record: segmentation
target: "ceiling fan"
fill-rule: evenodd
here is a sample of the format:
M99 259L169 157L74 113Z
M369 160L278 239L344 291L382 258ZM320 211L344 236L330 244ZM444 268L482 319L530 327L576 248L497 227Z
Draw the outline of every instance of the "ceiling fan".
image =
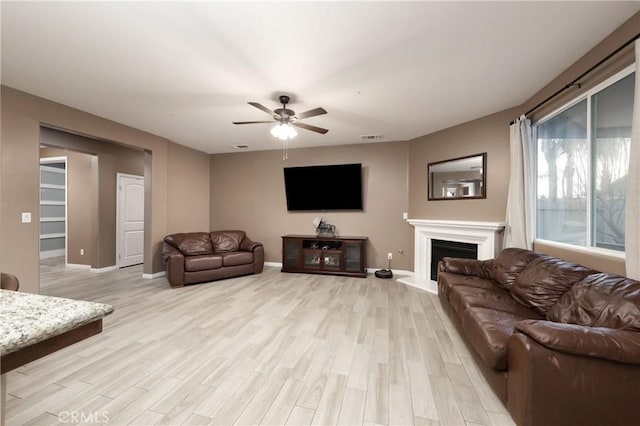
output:
M272 129L271 133L276 137L283 140L291 139L298 134L291 126L323 134L327 133L329 129L326 129L299 122L299 120L320 115L327 114L326 110L320 107L316 108L297 114L292 110L286 107L290 100L290 96L282 95L278 98L282 104L282 108L272 110L256 102L249 102L247 103L265 112L274 118L270 121L251 121L233 122L233 124L239 125L246 124L269 123L274 123L278 124Z

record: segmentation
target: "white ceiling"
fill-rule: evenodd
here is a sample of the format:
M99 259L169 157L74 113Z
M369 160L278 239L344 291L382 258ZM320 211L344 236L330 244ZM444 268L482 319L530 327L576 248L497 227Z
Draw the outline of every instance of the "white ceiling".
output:
M280 149L280 144L269 135L270 124L235 126L232 121L264 120L270 117L245 102L256 101L274 110L279 94L290 94L294 101L288 106L298 112L322 106L329 114L303 120L308 124L331 129L325 136L302 130L290 144L291 148L361 143L360 135L384 134L382 141L408 140L498 111L520 105L640 9L640 1L535 2L69 2L1 2L2 84L138 128L208 153L234 152L233 144L248 144L251 150Z

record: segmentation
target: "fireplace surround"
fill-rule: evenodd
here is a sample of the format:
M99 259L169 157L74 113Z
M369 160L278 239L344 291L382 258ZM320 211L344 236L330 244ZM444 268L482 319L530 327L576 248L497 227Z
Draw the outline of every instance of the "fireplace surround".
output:
M407 219L408 223L414 227L414 276L402 277L397 281L437 294L437 284L431 277L432 240L452 241L462 243L473 244L477 245L477 259L482 260L495 257L502 250L502 235L505 223L497 222L461 221L413 219Z

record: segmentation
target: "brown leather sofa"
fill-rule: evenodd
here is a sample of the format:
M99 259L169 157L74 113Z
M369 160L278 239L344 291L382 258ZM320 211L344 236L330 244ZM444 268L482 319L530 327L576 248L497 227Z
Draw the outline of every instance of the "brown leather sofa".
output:
M445 258L439 263L438 294L443 306L465 340L482 372L517 424L522 426L537 425L640 425L640 282L612 274L602 273L564 260L522 249L506 249L495 259L485 261Z
M172 287L177 288L185 285L210 281L262 272L264 261L264 249L262 244L247 238L244 231L234 230L228 231L181 233L169 235L164 238L163 255L167 277Z

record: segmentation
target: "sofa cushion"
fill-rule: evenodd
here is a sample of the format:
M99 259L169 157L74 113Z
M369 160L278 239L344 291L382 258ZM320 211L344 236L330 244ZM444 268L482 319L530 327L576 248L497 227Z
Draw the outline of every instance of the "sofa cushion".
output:
M588 276L574 285L569 291L565 293L547 313L547 318L552 321L586 326L601 327L640 331L640 282L613 274L599 273Z
M515 301L509 292L496 286L494 289L489 289L461 286L455 286L451 291L449 301L453 309L460 319L468 308L476 307L492 309L497 311L506 312L519 315L524 318L539 319L545 318L535 311Z
M507 369L507 344L514 331L515 325L526 318L520 315L507 312L497 311L492 309L472 307L466 310L462 317L462 323L463 329L468 340L471 345L476 351L486 365L496 370L502 371Z
M194 232L190 233L177 233L165 237L164 241L176 247L183 255L188 256L207 254L213 253L211 239L208 233L202 232Z
M190 272L201 271L219 268L223 266L223 259L221 255L207 254L209 255L189 256L185 256L185 271Z
M577 282L594 272L589 268L555 257L545 255L533 260L518 276L514 282L511 291L516 300L525 305L533 308L544 314Z
M236 252L227 252L222 254L222 257L224 266L234 266L238 265L251 264L254 260L254 256L252 252L238 251Z
M505 289L509 290L520 273L535 259L543 255L529 250L516 248L507 248L500 253L490 264L490 275L495 281Z
M515 325L516 332L521 332L548 349L584 357L598 358L640 366L640 338L634 330L623 330L604 327L594 327L540 320L524 320Z
M246 235L244 231L237 231L215 231L211 233L211 239L213 244L213 248L216 253L235 251L238 250L242 241Z
M439 272L438 283L438 292L444 294L448 301L451 289L456 286L464 286L489 289L495 289L499 287L491 280L486 279L475 276L460 275L449 272Z

